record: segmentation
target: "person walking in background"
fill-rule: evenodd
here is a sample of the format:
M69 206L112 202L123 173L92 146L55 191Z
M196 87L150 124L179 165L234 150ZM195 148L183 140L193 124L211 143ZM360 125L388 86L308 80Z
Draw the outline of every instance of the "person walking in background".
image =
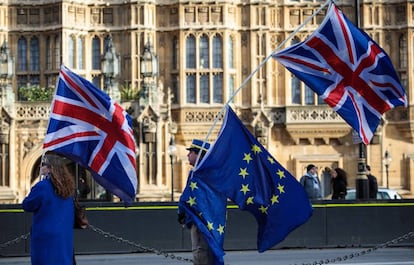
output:
M179 202L178 211L178 221L181 225L185 226L190 229L192 246L193 260L193 265L212 265L216 264L214 255L200 230L197 227L189 217L185 215L185 212ZM200 153L200 157L198 163L200 162L208 150L210 146L210 144L201 140L193 139L191 146L187 150L189 151L187 156L190 166L195 166ZM187 186L191 175L190 171L189 178L187 181Z
M304 188L310 200L311 199L322 199L322 194L320 181L318 177L317 172L318 168L314 165L310 164L306 167L307 171L304 176L301 177L300 182L301 184Z
M71 265L75 262L73 254L74 201L75 185L74 177L70 175L61 158L55 155L46 154L43 159L41 166L41 173L44 177L32 187L31 191L21 204L25 212L33 212L30 247L31 251L31 265Z
M371 167L368 165L366 165L366 174L368 179L369 189L369 198L371 199L375 199L377 198L378 188L377 178L373 175L371 173Z
M347 175L346 171L340 168L336 168L332 170L331 169L331 174L332 194L332 199L335 200L344 200L347 193Z

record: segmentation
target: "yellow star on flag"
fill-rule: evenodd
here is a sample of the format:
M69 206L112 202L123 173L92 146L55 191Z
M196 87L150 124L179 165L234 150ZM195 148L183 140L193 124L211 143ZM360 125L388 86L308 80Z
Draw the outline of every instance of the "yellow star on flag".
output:
M240 171L239 176L240 174L243 178L244 180L246 176L250 174L247 172L247 168L240 168Z
M250 153L244 153L244 156L243 161L244 159L247 163L248 165L250 161L253 160Z
M273 158L269 156L268 156L267 160L271 163L269 164L274 164L275 162Z
M253 204L254 204L253 200L254 198L255 197L251 196L249 197L248 197L246 201L246 205Z
M218 228L217 229L217 230L221 236L224 232L224 226L220 224Z
M267 215L267 213L268 207L264 207L262 204L259 209L262 213Z
M195 197L191 197L190 195L189 200L185 201L189 204L190 204L191 207L196 204L195 200L197 199Z
M212 222L207 222L207 227L209 231L213 230L214 229L213 224Z
M271 199L272 205L276 203L279 203L279 196L274 194Z
M284 188L284 187L282 184L281 186L279 182L278 185L277 189L278 189L280 193L285 193Z
M284 171L283 171L279 169L278 170L277 175L278 175L280 179L285 178L285 176Z
M193 191L194 189L198 189L197 184L197 182L191 182L190 185L191 190Z
M242 187L240 191L242 191L244 194L245 196L247 192L250 191L249 186L248 188L249 184L244 185L243 183L242 186Z
M253 153L257 155L258 153L262 152L262 151L258 145L254 144L252 146L252 151L255 152Z

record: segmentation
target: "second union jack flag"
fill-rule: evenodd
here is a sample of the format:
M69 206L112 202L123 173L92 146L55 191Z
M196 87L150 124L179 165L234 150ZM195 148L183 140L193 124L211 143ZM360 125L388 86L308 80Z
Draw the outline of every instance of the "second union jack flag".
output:
M306 40L273 54L273 58L276 59L314 91L330 106L354 129L365 144L369 143L379 124L383 113L397 106L407 106L407 97L389 57L368 35L350 22L334 3L331 3L326 16L319 28Z
M55 95L52 103L49 123L43 146L45 152L52 151L62 155L78 163L82 166L90 170L95 180L106 189L128 203L135 199L137 184L135 154L135 141L130 118L120 105L114 102L103 92L88 81L72 72L62 65Z

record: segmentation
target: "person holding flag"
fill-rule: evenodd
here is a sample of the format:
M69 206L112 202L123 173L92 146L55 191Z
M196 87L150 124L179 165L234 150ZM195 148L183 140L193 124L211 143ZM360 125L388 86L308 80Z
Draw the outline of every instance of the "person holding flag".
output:
M219 249L214 246L214 239L211 239L210 231L214 230L214 226L212 222L225 216L226 208L226 198L222 195L212 191L199 180L192 176L192 170L190 172L185 190L180 198L178 212L178 221L181 225L185 226L191 230L191 236L193 259L193 265L209 265L224 264L222 261L222 253L219 253L217 258L214 251L210 246L212 243L215 250ZM203 140L194 139L191 145L187 150L189 151L187 156L190 165L194 167L201 162L211 145ZM209 204L215 201L218 210L216 215L210 215L211 211L205 212L211 205L205 205L207 197ZM217 227L220 236L224 233L224 225Z

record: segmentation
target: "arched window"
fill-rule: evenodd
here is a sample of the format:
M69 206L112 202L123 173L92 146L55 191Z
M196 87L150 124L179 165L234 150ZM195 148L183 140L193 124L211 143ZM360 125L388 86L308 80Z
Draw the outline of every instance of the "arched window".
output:
M191 34L186 41L186 66L187 74L186 87L187 94L185 99L187 103L201 103L206 104L219 103L223 103L224 99L223 74L223 40L220 34L214 34L212 38L206 34L202 34L197 40ZM210 38L211 40L211 50L210 47ZM195 57L196 54L198 58ZM198 60L193 60L195 58Z
M172 69L177 69L178 67L178 50L179 52L178 45L178 38L176 37L174 37L172 43L172 59L171 61L172 65Z
M186 49L186 68L192 69L196 67L196 58L195 37L191 35L187 37L185 51Z
M96 35L92 40L92 69L95 70L99 70L101 67L100 61L101 59L101 51L100 40Z
M84 40L80 37L78 37L77 40L77 68L80 69L84 69Z
M207 36L203 35L200 39L199 50L199 67L202 68L209 68L209 41Z
M46 52L46 68L47 70L51 70L52 68L52 50L50 37L48 36L46 39L46 48L45 46Z
M300 81L296 76L292 74L291 77L291 91L292 103L295 104L299 104L301 103L300 86Z
M20 37L18 41L18 63L17 63L19 72L20 71L27 71L27 41L24 37Z
M229 37L228 42L228 64L229 68L233 69L234 67L234 55L233 38L231 37Z
M30 71L39 71L40 67L40 59L39 45L39 41L37 37L32 37L30 41Z
M399 51L400 53L399 58L399 67L402 68L406 68L407 66L407 39L405 34L404 34L400 36L399 43L400 48Z
M69 36L68 41L68 67L70 68L74 68L75 62L74 63L75 56L75 52L74 41L73 36Z
M216 36L213 37L213 68L221 68L223 67L222 58L222 42L221 37L216 35Z
M61 51L60 42L60 37L58 36L57 35L54 39L54 57L55 69L59 69L61 64L61 60L60 49Z

